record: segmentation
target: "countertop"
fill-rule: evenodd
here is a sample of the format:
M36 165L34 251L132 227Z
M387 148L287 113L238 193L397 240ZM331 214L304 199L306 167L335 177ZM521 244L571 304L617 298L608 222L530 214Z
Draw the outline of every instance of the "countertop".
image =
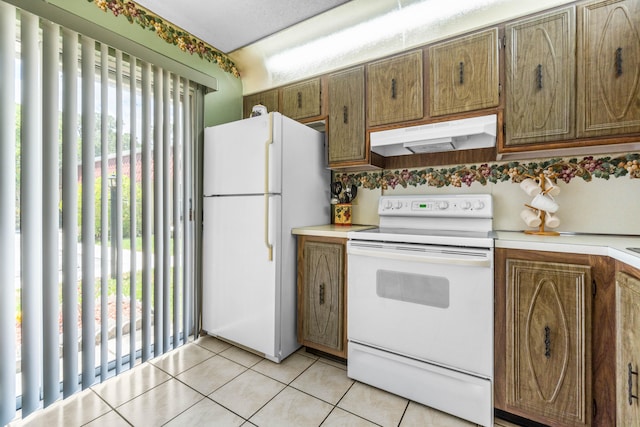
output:
M542 236L526 234L522 232L504 231L496 231L495 248L503 248L533 250L608 256L637 268L640 268L640 254L630 250L627 248L640 248L640 236L625 236L563 233L559 236Z
M330 237L343 238L347 239L347 233L351 231L358 231L366 229L375 228L373 225L341 225L330 224L326 225L322 225L302 227L292 229L292 234L297 235Z
M640 254L627 248L640 248L640 236L625 236L594 234L563 233L559 236L542 236L526 234L522 232L512 231L495 231L495 248L502 248L572 253L608 256L636 268L640 269ZM357 231L376 227L371 225L354 225L348 226L331 224L294 228L292 234L299 235L347 238L347 233L351 231Z

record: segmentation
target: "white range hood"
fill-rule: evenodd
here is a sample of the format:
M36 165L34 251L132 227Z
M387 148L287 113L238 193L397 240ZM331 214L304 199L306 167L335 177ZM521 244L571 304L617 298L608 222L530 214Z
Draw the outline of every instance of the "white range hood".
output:
M497 123L497 115L489 115L442 122L418 126L406 127L370 133L370 139L371 151L386 157L392 156L474 149L495 147L496 143Z

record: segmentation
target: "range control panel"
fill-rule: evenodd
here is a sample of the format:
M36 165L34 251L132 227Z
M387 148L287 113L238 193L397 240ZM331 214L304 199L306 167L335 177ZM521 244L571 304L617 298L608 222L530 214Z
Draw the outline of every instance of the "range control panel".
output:
M492 218L493 214L492 198L490 194L466 194L464 195L445 195L401 196L381 196L379 200L378 214L382 216L417 216L487 218Z

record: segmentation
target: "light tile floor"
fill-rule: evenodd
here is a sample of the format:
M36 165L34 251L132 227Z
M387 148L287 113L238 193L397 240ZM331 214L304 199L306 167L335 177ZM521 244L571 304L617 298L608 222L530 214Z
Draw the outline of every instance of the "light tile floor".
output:
M261 427L350 426L400 426L469 427L473 424L348 378L346 374L346 365L311 354L302 349L277 364L212 337L202 337L197 340L84 391L71 398L56 403L9 426L90 426L94 427L143 426L257 426ZM496 422L496 426L510 426L506 423Z

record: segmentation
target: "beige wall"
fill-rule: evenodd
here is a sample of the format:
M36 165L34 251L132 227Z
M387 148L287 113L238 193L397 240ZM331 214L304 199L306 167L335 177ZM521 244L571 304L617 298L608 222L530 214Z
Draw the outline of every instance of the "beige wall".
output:
M556 231L590 233L617 234L631 234L640 235L640 179L633 179L626 176L618 178L612 177L608 180L595 178L588 183L578 177L569 183L560 182L561 193L555 198L560 206L558 213L562 225ZM493 195L494 205L494 230L525 230L525 226L519 215L524 203L529 203L530 198L520 189L519 185L508 181L484 186L476 182L469 187L464 186L460 188L450 187L438 188L425 186L382 190L369 190L360 188L353 209L353 222L359 224L378 224L377 205L379 195L425 194L447 194L488 193Z

